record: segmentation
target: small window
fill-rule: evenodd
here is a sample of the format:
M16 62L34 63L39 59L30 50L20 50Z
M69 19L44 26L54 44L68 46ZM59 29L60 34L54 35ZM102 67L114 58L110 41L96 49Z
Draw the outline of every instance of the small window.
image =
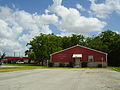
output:
M91 55L92 56L88 56L88 61L92 62L93 60L93 56Z

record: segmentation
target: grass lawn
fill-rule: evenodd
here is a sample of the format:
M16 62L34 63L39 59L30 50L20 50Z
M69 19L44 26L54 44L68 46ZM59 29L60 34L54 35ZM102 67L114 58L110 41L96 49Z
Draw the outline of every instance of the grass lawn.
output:
M33 64L2 64L5 66L39 66L41 65ZM41 67L43 67L42 65Z
M38 69L42 69L47 68L47 66L43 66L32 64L4 64L2 65L6 66L6 67L0 67L0 72L5 72L16 71L25 70ZM76 69L74 68L62 67L49 67L52 69ZM120 71L120 67L108 67L106 68L112 69L118 71ZM99 69L97 68L83 68L86 69ZM82 68L75 68L77 69L84 69ZM7 67L7 66L13 66L11 67Z
M29 65L27 64L4 64L4 66L7 66L5 67L0 67L0 72L5 72L16 71L25 70L38 69L46 68L46 66L42 66L30 64ZM7 67L8 66L13 66L11 67Z
M120 67L107 67L116 71L120 71Z

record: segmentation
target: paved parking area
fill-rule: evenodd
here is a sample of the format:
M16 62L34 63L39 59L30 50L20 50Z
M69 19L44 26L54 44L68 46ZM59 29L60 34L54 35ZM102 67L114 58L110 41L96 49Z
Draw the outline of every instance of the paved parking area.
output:
M34 69L34 70L16 71L12 72L8 72L0 73L0 90L120 90L120 72L118 72L108 69Z

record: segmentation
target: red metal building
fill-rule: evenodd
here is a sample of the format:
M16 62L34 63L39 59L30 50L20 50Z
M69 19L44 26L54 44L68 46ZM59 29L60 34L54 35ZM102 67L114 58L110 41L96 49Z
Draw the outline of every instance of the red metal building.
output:
M73 62L76 68L77 67L81 67L81 63L84 62L88 62L88 67L96 67L100 64L103 66L107 66L107 53L106 53L93 49L78 45L71 47L55 53L51 54L51 62L54 62L56 67L57 66L58 66L60 62L64 62L66 64L70 63L68 62Z

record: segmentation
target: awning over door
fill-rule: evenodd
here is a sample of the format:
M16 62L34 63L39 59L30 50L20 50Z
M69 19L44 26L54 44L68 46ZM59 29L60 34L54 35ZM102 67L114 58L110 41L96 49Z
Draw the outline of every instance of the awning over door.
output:
M82 54L73 54L73 56L71 57L76 58L82 58Z

